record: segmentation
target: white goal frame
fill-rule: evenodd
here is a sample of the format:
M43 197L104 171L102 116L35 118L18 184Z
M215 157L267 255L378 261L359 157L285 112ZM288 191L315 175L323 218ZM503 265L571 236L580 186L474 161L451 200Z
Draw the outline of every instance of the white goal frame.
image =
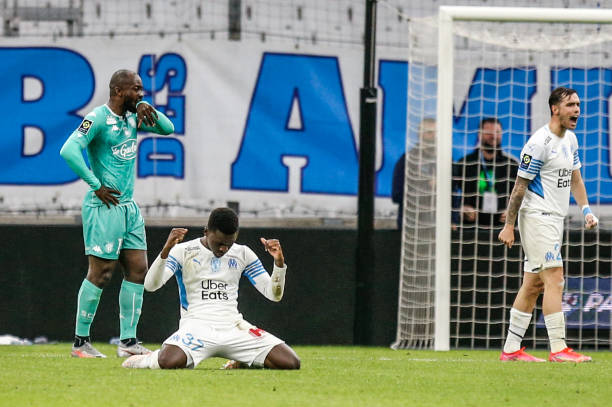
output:
M541 8L459 6L440 6L438 18L438 62L437 91L437 132L439 136L437 144L436 201L436 259L445 259L445 261L435 261L435 284L434 349L438 351L448 351L450 347L450 300L451 218L452 140L454 51L453 32L454 21L521 22L587 23L600 24L612 24L612 10L593 9Z

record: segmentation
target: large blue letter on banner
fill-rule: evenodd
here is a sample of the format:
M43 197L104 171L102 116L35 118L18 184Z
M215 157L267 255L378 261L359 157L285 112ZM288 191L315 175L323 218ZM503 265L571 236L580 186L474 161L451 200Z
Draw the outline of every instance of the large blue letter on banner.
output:
M141 57L138 70L142 80L145 93L145 100L152 104L155 93L159 92L167 86L167 105L155 104L156 108L168 116L173 123L175 128L175 134L185 134L185 98L183 91L186 83L187 71L187 67L183 58L179 54L170 53L162 55L157 61L154 55L148 54Z
M169 53L161 56L157 61L153 54L143 55L140 60L138 71L142 79L145 92L145 100L152 104L160 111L166 114L173 123L175 129L174 134L182 136L185 132L185 98L183 91L186 83L187 71L187 66L183 58L179 54ZM177 138L165 138L151 137L141 141L138 153L138 177L143 178L151 176L169 176L177 178L184 178L184 150L181 141ZM155 94L165 88L167 92L167 101L165 105L155 103Z
M581 101L581 116L575 131L578 141L580 158L582 165L581 170L590 202L595 203L612 203L612 183L610 162L609 119L609 107L608 102L612 92L612 70L608 68L552 68L551 73L551 83L553 89L559 86L569 87L576 90ZM588 111L588 115L583 114Z
M95 84L92 68L83 56L69 50L57 48L0 48L0 60L5 61L0 66L3 88L0 94L0 110L5 118L3 134L0 138L0 184L29 185L53 185L71 182L78 178L60 157L59 150L72 131L76 129L82 118L75 112L86 105L93 95ZM25 150L25 131L28 127L37 128L43 137L42 146L35 154L27 154ZM33 78L42 84L42 94L34 100L26 100L24 93L24 78Z
M526 68L511 68L501 69L481 68L477 69L468 93L468 98L461 108L459 115L455 115L453 129L453 161L457 160L469 153L476 147L478 129L480 120L486 117L495 117L500 120L504 133L502 146L510 151L517 158L523 146L530 134L530 101L536 89L536 71L534 67ZM509 140L513 145L507 145Z
M383 91L382 114L382 165L376 175L376 195L389 197L391 193L391 185L394 166L400 156L404 153L406 144L406 119L408 67L407 62L395 61L379 61L379 84Z
M312 193L343 194L357 194L358 168L356 147L344 96L338 62L335 57L264 53L258 79L252 100L240 151L232 166L231 187L236 189L288 191L288 168L281 162L284 156L306 157L307 162L301 173L301 191ZM289 117L297 111L301 116L301 127L291 129Z
M144 178L151 176L170 176L181 179L184 178L184 152L182 143L177 138L147 137L140 142L138 149L138 176Z

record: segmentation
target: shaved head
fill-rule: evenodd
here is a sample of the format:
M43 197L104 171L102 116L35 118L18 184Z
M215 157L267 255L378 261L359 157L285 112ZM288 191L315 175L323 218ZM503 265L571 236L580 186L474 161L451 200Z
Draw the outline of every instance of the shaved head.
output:
M110 93L111 96L116 95L115 88L123 89L127 86L131 85L134 80L134 76L138 75L134 71L122 69L115 72L112 76L109 83Z

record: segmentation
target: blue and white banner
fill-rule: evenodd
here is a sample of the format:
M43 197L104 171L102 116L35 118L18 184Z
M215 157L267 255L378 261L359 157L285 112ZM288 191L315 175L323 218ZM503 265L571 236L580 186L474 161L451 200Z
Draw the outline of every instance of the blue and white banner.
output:
M125 68L139 72L149 101L171 118L177 131L169 137L141 134L138 146L135 196L140 205L177 204L192 208L204 208L238 201L242 210L269 215L332 216L357 213L359 96L363 55L360 47L302 46L297 53L292 45L183 38L138 37L131 39L86 38L62 39L44 44L25 39L0 39L0 76L4 85L0 98L5 125L0 140L0 207L11 209L32 205L44 208L61 205L67 207L78 207L87 188L58 156L63 142L91 109L108 101L108 80L115 70ZM424 86L408 80L408 65L401 50L380 49L376 81L380 87L376 175L377 214L390 215L395 209L389 198L393 167L407 145L412 145L416 135L406 129L410 86ZM502 88L491 87L491 93L528 93L524 101L512 104L494 103L485 94L480 101L475 95L457 109L455 138L468 138L470 147L475 145L475 132L481 115L498 115L504 119L531 112L532 95L550 92L536 92L535 73L531 68L508 68L500 71L483 68L476 71L473 82L497 80ZM612 201L612 184L607 153L591 149L581 152L591 201L605 203ZM506 132L525 135L542 125L526 119L504 122ZM582 75L612 75L609 69L557 71L560 84ZM593 104L587 120L608 120L608 104ZM517 155L524 137L503 146ZM590 137L607 140L607 126L603 126L606 136L585 134L579 140L588 142ZM602 177L600 182L593 180L592 173ZM465 151L455 151L456 159ZM470 117L462 116L469 107Z

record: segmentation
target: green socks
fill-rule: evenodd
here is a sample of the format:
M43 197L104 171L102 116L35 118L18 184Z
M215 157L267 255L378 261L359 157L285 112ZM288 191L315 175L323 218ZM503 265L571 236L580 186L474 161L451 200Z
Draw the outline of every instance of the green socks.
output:
M130 282L123 280L119 296L120 318L120 339L136 338L137 325L140 317L143 300L144 285Z
M90 327L95 315L99 303L102 290L84 278L78 294L76 322L75 334L79 336L86 337L90 335Z
M141 312L143 300L144 285L133 283L123 280L119 296L120 320L120 339L136 338L136 331ZM80 288L78 295L78 299L75 334L81 337L88 337L90 334L90 327L95 315L100 299L101 294L103 290L97 287L86 279L84 279Z

